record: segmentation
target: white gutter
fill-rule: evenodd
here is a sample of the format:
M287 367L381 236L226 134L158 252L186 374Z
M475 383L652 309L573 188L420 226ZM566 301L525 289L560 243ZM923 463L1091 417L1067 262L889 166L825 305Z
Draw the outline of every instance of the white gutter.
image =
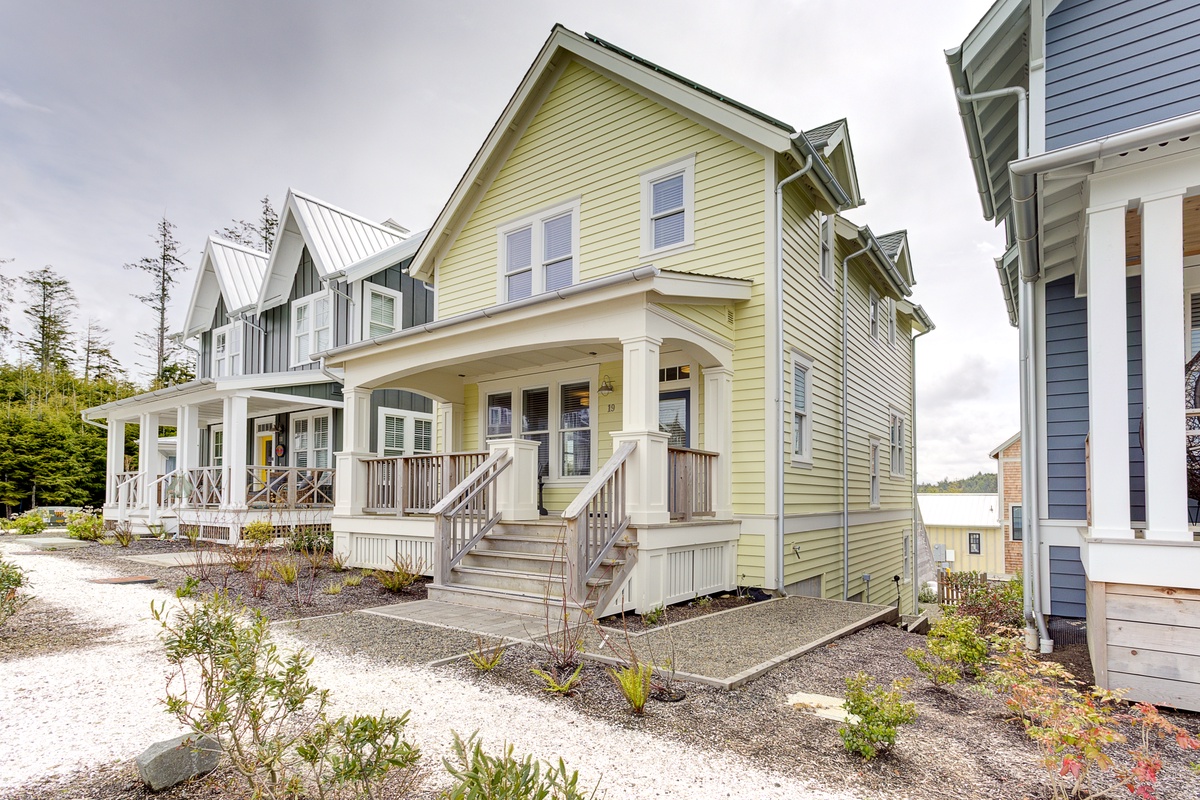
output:
M80 414L82 422L105 431L108 432L108 425L93 421L85 416L87 410L82 410Z
M784 451L783 436L785 411L783 399L784 391L784 371L786 362L783 357L784 347L783 312L784 277L783 272L783 237L782 233L783 217L783 188L788 184L804 176L813 168L814 162L812 155L808 155L803 166L797 171L778 182L775 188L775 268L774 283L776 296L775 317L777 348L776 389L775 398L778 426L775 438L776 450L776 468L777 510L775 551L777 555L776 589L782 593L784 586L784 545L785 531L784 518L785 510Z
M849 600L849 500L848 483L849 473L848 450L848 262L878 247L876 240L871 236L866 246L843 259L842 266L842 391L841 395L842 403L841 425L842 433L842 485L843 493L842 516L843 540L843 600Z

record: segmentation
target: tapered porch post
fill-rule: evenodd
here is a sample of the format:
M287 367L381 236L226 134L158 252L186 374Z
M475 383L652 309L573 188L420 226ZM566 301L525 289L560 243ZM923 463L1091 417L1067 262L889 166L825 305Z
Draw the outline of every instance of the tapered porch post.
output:
M1128 411L1128 360L1126 322L1125 202L1088 209L1087 260L1087 308L1090 468L1092 514L1091 533L1095 538L1132 538L1130 503Z
M138 456L138 508L148 509L155 500L153 482L157 479L158 451L158 434L159 418L157 413L144 413L139 415Z
M1181 365L1185 363L1183 295L1183 189L1142 200L1142 275L1143 353L1143 407L1145 430L1145 480L1147 523L1145 536L1149 539L1192 541L1187 512L1185 407L1181 379Z
M109 418L107 422L106 479L106 506L115 506L119 499L117 495L118 475L124 471L124 452L126 421Z
M732 519L731 469L732 453L732 396L733 370L722 366L704 369L704 449L718 454L713 477L713 508L716 519Z
M223 459L224 469L224 504L227 509L243 510L246 505L247 473L247 454L248 397L232 395L224 398L223 404L224 420L224 454Z
M645 336L621 339L623 350L623 375L624 393L622 405L623 430L613 434L614 448L626 441L637 441L637 446L630 457L627 484L627 510L632 524L640 525L666 523L670 520L667 490L667 450L669 435L659 431L659 405L658 376L661 339Z

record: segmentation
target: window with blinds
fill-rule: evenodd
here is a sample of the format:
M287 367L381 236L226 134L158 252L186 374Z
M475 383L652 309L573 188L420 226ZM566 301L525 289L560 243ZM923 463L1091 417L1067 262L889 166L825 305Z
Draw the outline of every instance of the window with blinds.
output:
M368 285L367 289L369 296L368 303L369 309L368 332L368 339L386 335L394 332L399 329L397 295L378 287Z
M1195 356L1197 352L1200 352L1200 292L1196 292L1189 295L1189 307L1188 311L1189 333L1189 359Z
M560 387L561 398L560 409L561 473L563 477L587 476L591 474L590 385L586 383L566 384Z
M870 336L873 340L879 337L880 298L877 292L873 288L869 290L868 299L868 307L869 329Z
M682 173L651 183L651 233L654 250L680 244L685 240L685 220L686 212L683 195L684 179Z
M414 419L413 424L414 433L413 444L413 450L414 454L427 454L433 452L433 424L432 420L426 419Z
M377 436L377 452L384 457L394 457L427 454L433 452L433 419L426 414L389 408L379 408Z
M330 418L328 413L292 415L291 423L292 429L292 442L291 465L300 468L328 468L332 463L332 456Z
M222 426L215 426L211 428L211 447L210 460L212 466L223 466L223 445L224 439Z
M522 438L538 442L538 475L548 475L549 459L550 431L549 388L544 388L523 390L522 395L522 423L521 430Z
M501 285L500 292L503 301L513 301L572 285L575 281L577 272L578 223L579 203L575 201L543 211L535 216L516 221L502 226L499 231Z
M903 476L905 472L905 416L899 412L893 410L890 414L890 471L893 476Z
M820 277L830 285L834 283L834 217L822 216L819 227L820 251L820 259L819 263Z
M487 426L486 437L490 439L508 437L512 435L512 392L489 394L487 400Z
M812 461L812 397L813 361L797 353L792 353L792 444L791 455L793 464L810 465Z
M641 174L642 194L642 256L688 247L693 244L694 228L694 180L695 158L693 154L647 171Z
M309 449L310 445L309 428L309 419L305 417L294 417L292 423L293 440L292 445L292 466L304 468L309 466Z
M506 299L510 301L528 297L533 293L532 254L532 226L528 226L505 235Z
M870 503L871 507L878 507L880 503L880 440L871 438L869 448L870 495Z
M292 328L292 366L302 366L310 363L310 354L330 349L332 342L332 304L330 296L325 292L308 296L294 301L291 308Z

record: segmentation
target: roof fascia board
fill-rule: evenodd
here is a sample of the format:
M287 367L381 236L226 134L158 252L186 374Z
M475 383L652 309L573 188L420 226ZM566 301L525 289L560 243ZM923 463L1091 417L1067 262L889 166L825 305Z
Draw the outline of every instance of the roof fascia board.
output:
M1029 0L996 0L964 40L961 46L964 71L975 69L980 58L985 57L998 43L996 37L1004 38L1015 18L1028 13Z
M185 338L191 338L210 329L216 306L205 309L198 306L201 301L201 294L204 287L206 274L212 273L212 280L217 280L215 267L211 262L207 245L195 280L182 332ZM207 319L197 317L198 312L207 314ZM218 279L217 284L218 294L223 291Z
M177 398L207 391L213 391L215 400L215 382L210 378L203 378L114 401L86 409L81 413L88 419L93 420L103 418L131 419L138 414L146 412L151 404L155 407L165 404L169 407ZM113 412L124 408L137 409L131 415L114 416Z
M236 376L228 376L217 379L216 386L219 391L224 392L261 388L275 388L322 384L334 382L316 368L312 370L297 370L285 372L255 374Z
M248 398L276 402L282 407L300 406L309 407L344 408L344 401L339 401L299 396L267 391L250 390L240 392L238 396L244 396Z
M992 458L999 458L1001 453L1006 449L1021 439L1021 432L1018 431L990 452L989 455Z
M349 282L359 281L400 263L409 258L418 250L423 242L424 234L420 232L401 242L353 264L348 267L340 274L335 273L329 277L335 278Z
M299 215L295 213L292 192L290 189L279 219L276 239L267 268L256 309L256 313L260 314L264 311L286 302L289 295L306 241L304 227L299 220ZM297 233L287 230L286 224L289 219L296 220ZM282 290L275 288L282 285Z

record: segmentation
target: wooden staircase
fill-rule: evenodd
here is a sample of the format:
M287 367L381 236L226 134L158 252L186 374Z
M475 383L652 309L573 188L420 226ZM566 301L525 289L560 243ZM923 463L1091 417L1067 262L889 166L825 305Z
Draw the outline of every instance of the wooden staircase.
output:
M548 608L562 608L566 571L566 523L555 516L543 521L514 523L498 523L471 548L450 571L447 581L428 586L428 597L436 601L544 618ZM637 556L636 532L627 529L603 561L601 569L587 581L588 593L582 604L573 601L569 603L572 610L601 610L608 605L627 580Z

